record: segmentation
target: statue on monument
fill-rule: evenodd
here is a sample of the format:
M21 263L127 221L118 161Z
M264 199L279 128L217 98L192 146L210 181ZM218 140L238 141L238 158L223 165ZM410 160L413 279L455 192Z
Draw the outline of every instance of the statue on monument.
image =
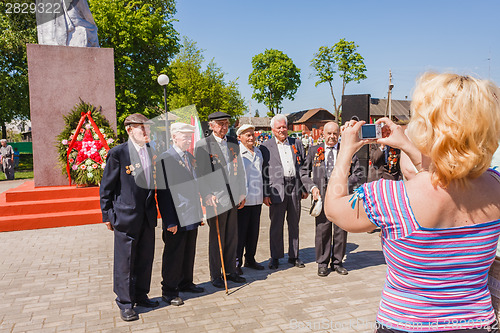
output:
M45 45L58 45L82 47L99 47L97 32L97 27L90 11L87 0L36 0L36 15L37 23L38 43Z

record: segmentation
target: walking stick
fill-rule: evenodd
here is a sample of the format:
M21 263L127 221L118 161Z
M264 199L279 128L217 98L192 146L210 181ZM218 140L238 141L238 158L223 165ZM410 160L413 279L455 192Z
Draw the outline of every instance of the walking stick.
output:
M220 235L219 224L217 211L216 204L214 206L214 213L216 217L216 227L218 238L219 247L220 253L221 263L223 274L224 281L225 285L226 294L228 294L227 279L226 275L225 270L223 255L221 240Z

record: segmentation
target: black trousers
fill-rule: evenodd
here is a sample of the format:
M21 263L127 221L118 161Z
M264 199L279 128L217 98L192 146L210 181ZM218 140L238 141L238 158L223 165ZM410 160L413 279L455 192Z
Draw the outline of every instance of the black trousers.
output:
M218 215L219 229L223 255L225 272L229 274L237 272L235 264L236 260L236 255L238 240L237 208L231 208L231 209ZM206 219L210 228L209 233L209 266L211 279L222 278L222 267L220 253L216 223L216 217ZM207 210L214 209L207 206ZM213 216L213 211L211 215Z
M245 261L248 263L255 263L255 257L259 235L262 204L257 205L246 206L238 210L238 241L236 263L237 266L241 267L242 263L243 253L245 250Z
M316 261L319 267L327 267L331 258L331 264L332 268L341 265L346 252L347 236L347 232L336 225L328 221L323 210L320 215L315 218L316 225L315 232L315 243Z
M193 284L193 273L196 248L196 243L198 228L187 231L178 231L175 235L167 230L163 229L162 237L164 242L164 248L162 260L162 295L167 296L178 296L180 290L188 287Z
M288 242L289 246L288 255L290 259L299 257L299 226L301 203L301 195L295 187L295 177L289 181L285 181L285 193L283 202L279 203L272 203L269 208L270 224L270 247L271 257L275 259L284 258L284 243L283 238L285 214L288 226Z
M117 296L116 302L120 309L132 308L135 302L146 297L150 290L151 277L154 254L155 240L155 230L145 220L138 235L132 236L120 231L114 230L114 291Z

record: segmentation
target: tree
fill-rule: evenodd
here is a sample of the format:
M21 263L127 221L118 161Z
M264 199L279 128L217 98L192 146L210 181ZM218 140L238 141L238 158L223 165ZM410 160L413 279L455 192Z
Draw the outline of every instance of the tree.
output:
M259 103L264 103L269 109L268 115L272 116L277 113L281 113L283 99L287 98L294 101L294 96L301 83L300 76L300 69L296 67L292 60L285 54L278 50L270 49L265 52L257 55L252 58L252 64L253 70L249 77L249 84L253 87L254 91L252 98L256 99Z
M339 76L342 80L342 89L341 96L344 95L346 85L353 81L360 83L360 81L367 78L365 74L366 70L364 63L364 58L356 51L359 46L352 42L342 39L331 47L321 46L311 61L311 65L316 71L316 75L319 79L316 81L315 86L326 82L329 84L331 93L333 98L336 118L339 122L339 112L341 108L341 102L337 105L333 87L334 74L339 72Z
M202 65L204 61L202 50L198 49L194 41L185 38L181 50L171 65L173 91L169 94L168 101L170 110L178 109L190 105L195 105L199 116L200 120L207 120L210 113L217 111L221 111L229 114L234 118L244 114L246 110L245 104L238 89L238 85L236 81L225 82L225 74L220 67L218 67L213 59L209 63L204 71Z
M29 13L24 14L18 13L7 13L7 2L0 2L0 97L0 125L2 129L2 138L6 138L7 133L5 125L15 119L19 119L24 120L29 118L28 70L27 66L26 47L26 43L36 43L36 21L35 14ZM34 0L22 0L17 3L34 3Z
M164 73L168 75L168 65L180 48L178 34L173 27L172 18L176 11L174 0L89 0L89 5L98 29L98 34L100 46L114 48L114 55L117 117L119 136L123 138L125 134L123 122L127 116L133 113L142 113L151 118L163 112L158 106L163 105L162 89L156 81L159 74Z

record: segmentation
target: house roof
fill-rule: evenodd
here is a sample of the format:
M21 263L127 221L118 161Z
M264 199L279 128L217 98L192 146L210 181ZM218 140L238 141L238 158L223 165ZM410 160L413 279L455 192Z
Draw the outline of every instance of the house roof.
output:
M271 118L269 117L240 117L238 120L238 126L245 125L243 124L248 124L253 125L260 128L270 128L270 124Z
M323 108L315 108L313 109L305 110L292 113L287 116L288 122L290 124L299 124L304 123L309 121L320 122L326 122L330 121L335 120L335 116L327 110Z
M410 120L410 108L411 100L391 100L391 109L392 115L400 120ZM386 113L388 100L386 99L370 98L370 116L383 117Z

